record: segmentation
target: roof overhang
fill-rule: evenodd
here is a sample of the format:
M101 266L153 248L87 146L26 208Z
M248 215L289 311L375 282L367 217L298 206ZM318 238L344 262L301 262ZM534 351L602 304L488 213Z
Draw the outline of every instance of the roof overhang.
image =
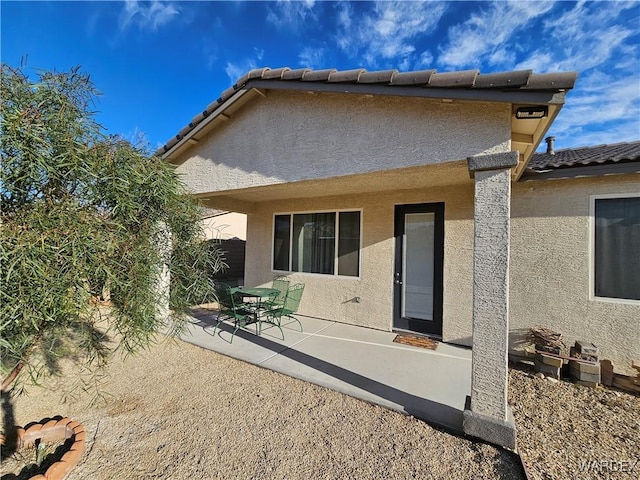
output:
M265 93L254 88L249 87L237 90L234 94L194 127L182 135L180 139L164 153L161 156L162 159L177 166L180 155L193 146L198 144L205 136L217 127L226 122L241 108L254 97L260 95L264 97Z
M433 71L398 73L394 71L382 72L367 72L363 70L344 71L279 70L259 69L248 73L199 114L158 152L162 159L173 164L178 164L183 153L198 143L215 128L228 121L237 111L254 98L267 96L269 90L380 96L392 96L433 99L445 102L487 102L506 103L511 105L511 149L519 152L519 161L513 172L514 180L518 180L525 170L528 162L547 132L565 102L566 90L572 88L577 76L575 72L535 75L528 71L509 72L498 74L479 75L477 71L471 71L437 74ZM546 114L540 118L515 118L518 107L545 107ZM438 86L446 85L445 89Z

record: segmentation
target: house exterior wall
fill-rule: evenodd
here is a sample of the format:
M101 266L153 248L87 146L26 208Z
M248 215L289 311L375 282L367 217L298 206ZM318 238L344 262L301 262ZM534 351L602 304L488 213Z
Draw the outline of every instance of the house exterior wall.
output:
M540 325L559 331L570 345L576 340L589 340L599 347L602 358L610 358L616 364L616 371L631 373L630 360L640 357L640 305L589 299L590 195L638 192L638 175L517 183L513 185L511 213L510 276L510 349L518 350L530 326ZM300 313L306 315L389 331L392 327L394 252L393 223L394 205L436 202L445 202L444 288L443 307L443 341L470 346L472 342L473 231L473 182L460 185L414 190L389 191L367 194L277 201L259 204L256 212L248 216L246 285L268 285L276 273L271 268L274 213L362 209L362 227L361 276L356 278L299 273L289 274L293 282L304 282L306 287ZM360 304L353 300L360 296Z
M362 210L362 241L360 278L301 273L288 274L293 283L303 282L306 286L300 309L301 314L389 331L392 327L393 311L394 233L394 206L400 204L445 202L444 288L443 309L444 341L471 343L473 231L473 184L471 180L462 185L415 190L388 191L371 194L277 201L259 204L256 213L248 215L245 285L268 285L277 273L271 270L272 254L273 214L308 211ZM360 303L355 302L355 297L360 297Z
M206 240L214 239L225 240L235 238L246 240L246 226L247 220L245 214L230 212L224 214L206 218L201 221Z
M640 175L631 174L588 178L523 182L514 185L512 199L510 284L510 323L512 348L516 348L529 327L535 325L547 327L562 333L566 343L571 346L577 339L594 343L600 349L600 358L609 358L614 362L616 371L632 374L631 360L640 358L640 305L629 302L614 302L592 299L590 293L590 195L622 193L636 193L640 191Z
M445 103L430 99L416 98L268 91L266 98L258 98L183 154L177 169L193 193L199 194L304 180L309 180L463 160L469 156L508 151L510 143L510 108L508 104L463 102Z

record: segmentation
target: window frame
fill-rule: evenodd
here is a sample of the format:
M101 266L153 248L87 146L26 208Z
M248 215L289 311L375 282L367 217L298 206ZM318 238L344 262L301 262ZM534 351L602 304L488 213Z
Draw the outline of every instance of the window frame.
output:
M595 296L596 275L595 268L595 241L596 227L595 208L597 200L605 199L628 198L633 198L640 197L640 193L636 192L626 192L628 193L594 194L589 196L589 247L588 251L589 261L589 301L595 301L609 303L623 304L640 306L640 300L618 298Z
M362 275L363 234L363 208L345 208L343 209L325 209L292 211L274 212L272 216L271 248L270 252L271 262L271 271L275 274L289 274L304 275L335 278L360 280ZM293 215L316 214L325 214L327 213L335 213L335 232L334 255L334 274L325 273L301 272L292 270L293 226ZM339 267L338 260L340 232L339 227L339 214L342 212L358 212L360 216L359 228L358 265L358 276L338 275ZM275 269L274 260L276 216L290 215L289 232L289 270L279 270Z

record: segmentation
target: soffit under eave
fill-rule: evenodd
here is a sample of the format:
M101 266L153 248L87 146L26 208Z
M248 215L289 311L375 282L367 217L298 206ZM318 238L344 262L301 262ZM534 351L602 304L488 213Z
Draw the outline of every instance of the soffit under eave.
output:
M545 137L553 122L556 118L562 107L563 103L554 103L548 105L548 112L547 116L538 120L524 119L519 120L515 118L515 109L518 107L514 105L511 120L511 151L517 150L520 154L518 164L512 171L512 180L517 182L525 171L530 160L538 147Z

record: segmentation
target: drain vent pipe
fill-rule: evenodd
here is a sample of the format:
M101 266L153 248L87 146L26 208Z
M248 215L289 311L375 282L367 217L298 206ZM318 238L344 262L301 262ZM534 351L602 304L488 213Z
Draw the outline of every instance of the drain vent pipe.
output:
M555 155L554 144L555 140L555 136L549 136L545 138L545 142L547 143L547 148L546 153L550 155Z

